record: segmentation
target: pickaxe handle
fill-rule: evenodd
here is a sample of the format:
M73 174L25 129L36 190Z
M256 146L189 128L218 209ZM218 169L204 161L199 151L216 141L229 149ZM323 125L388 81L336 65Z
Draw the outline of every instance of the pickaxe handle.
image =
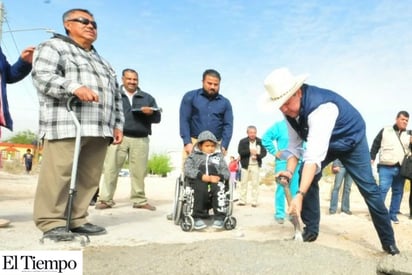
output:
M289 178L282 176L280 176L275 179L278 183L283 185L286 198L288 206L290 206L292 201L292 197L290 189L290 182ZM295 232L295 238L293 238L297 241L303 241L302 232L299 216L298 217L297 213L292 213L290 216L291 220L290 220L294 226Z

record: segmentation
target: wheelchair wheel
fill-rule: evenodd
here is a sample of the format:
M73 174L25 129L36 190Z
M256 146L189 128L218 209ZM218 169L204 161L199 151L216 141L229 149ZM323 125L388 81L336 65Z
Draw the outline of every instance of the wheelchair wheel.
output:
M175 194L173 212L173 218L175 225L179 225L181 218L182 209L183 205L183 201L181 199L183 195L183 188L182 183L179 176L179 178L177 178L175 188Z
M233 183L230 183L229 181L228 200L228 207L226 215L229 216L231 216L233 212L233 200L234 194L233 196L234 190L233 192L234 188Z
M192 216L184 216L181 221L180 225L182 230L186 232L189 232L193 230L194 226L194 220Z
M230 216L225 219L224 226L226 230L232 230L236 227L237 223L237 221L235 217Z

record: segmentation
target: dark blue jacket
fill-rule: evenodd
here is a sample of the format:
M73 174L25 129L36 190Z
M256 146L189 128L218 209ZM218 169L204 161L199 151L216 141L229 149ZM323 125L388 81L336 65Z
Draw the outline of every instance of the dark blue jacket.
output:
M309 129L308 126L308 117L316 108L325 103L331 102L337 105L339 112L331 137L329 144L329 150L341 152L352 149L365 135L365 123L360 113L344 98L338 94L332 91L304 84L302 87L303 94L301 100L301 107L298 121L292 118L286 116L286 117L291 125L302 139L306 141Z
M20 56L16 63L11 66L0 48L0 63L1 85L1 104L0 113L2 109L2 113L0 115L0 125L5 127L13 131L13 123L9 109L6 86L7 83L14 83L19 81L29 74L31 70L32 64L25 62ZM4 117L4 121L3 123L1 117Z
M209 130L215 135L218 140L221 140L221 146L228 149L232 137L233 129L233 113L231 104L229 100L223 96L219 94L212 98L208 97L202 88L197 90L189 91L183 96L180 107L180 135L183 141L184 145L191 143L191 137L197 138L197 137L202 131Z
M152 123L159 123L161 119L161 113L158 111L154 111L152 115L149 116L139 111L141 107L146 106L158 108L155 99L149 94L140 90L133 96L131 105L128 97L123 90L123 87L121 87L122 98L123 104L123 109L125 120L123 130L123 134L128 137L146 137L152 133L151 126Z

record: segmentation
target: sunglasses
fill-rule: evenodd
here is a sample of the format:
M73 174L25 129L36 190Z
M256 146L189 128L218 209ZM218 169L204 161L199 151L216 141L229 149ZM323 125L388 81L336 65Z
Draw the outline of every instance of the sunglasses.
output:
M97 23L94 21L92 21L86 18L78 17L80 18L69 19L66 21L77 22L87 26L89 24L91 24L94 29L97 29Z

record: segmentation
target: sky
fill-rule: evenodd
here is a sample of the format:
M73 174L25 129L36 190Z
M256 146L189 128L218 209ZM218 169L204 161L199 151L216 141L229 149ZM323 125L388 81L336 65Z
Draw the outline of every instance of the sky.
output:
M247 0L210 0L206 1L186 0L80 0L2 0L6 12L1 39L1 46L10 63L14 63L22 50L29 45L36 45L48 39L51 35L47 30L64 33L60 16L70 8L85 8L92 12L98 25L98 38L94 44L95 48L116 70L120 84L121 71L126 67L136 69L139 73L140 88L154 96L159 106L163 108L161 124L153 125L153 133L151 137L151 153L160 153L181 150L183 145L179 136L178 112L181 99L185 92L200 88L203 71L210 68L218 70L222 77L220 92L231 101L234 113L234 132L229 149L229 155L237 155L237 146L240 139L246 136L247 125L256 125L260 137L274 123L283 118L279 110L262 108L259 98L265 93L263 81L272 70L281 67L288 67L293 74L309 73L306 83L333 90L348 99L362 113L367 125L367 137L370 144L382 127L393 124L398 111L405 110L412 114L412 96L410 83L412 79L412 1L346 0L290 0L286 1L272 0L251 1ZM3 129L2 141L20 131L28 130L38 132L38 104L37 95L29 75L25 80L8 86L9 103L14 121L14 132Z

